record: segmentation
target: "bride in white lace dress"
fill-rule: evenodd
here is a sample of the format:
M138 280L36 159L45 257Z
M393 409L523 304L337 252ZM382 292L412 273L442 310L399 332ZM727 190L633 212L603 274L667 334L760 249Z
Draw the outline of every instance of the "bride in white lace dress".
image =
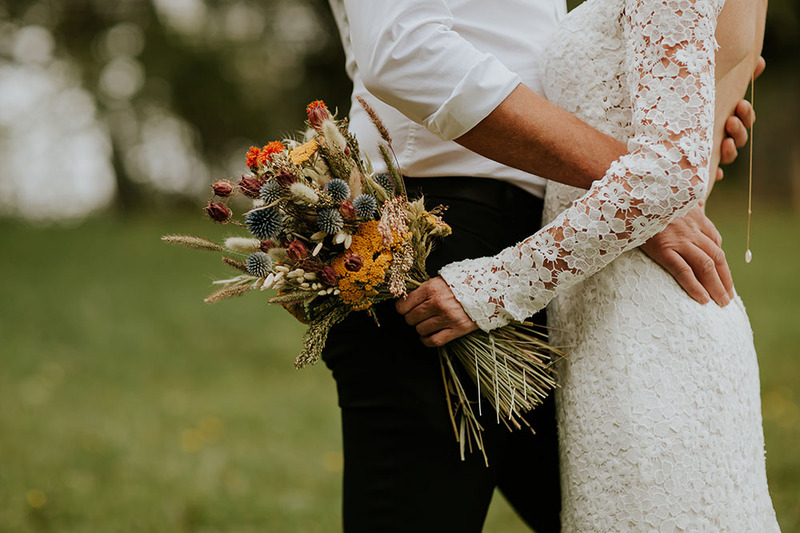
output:
M548 184L544 227L539 233L494 257L462 261L447 266L440 273L472 319L485 331L525 318L547 305L553 343L570 347L559 370L560 388L557 392L563 495L562 523L565 531L645 531L776 532L778 527L767 486L759 392L759 373L748 316L738 295L727 307L694 302L669 274L636 248L671 221L704 200L720 156L711 148L720 145L725 119L744 93L761 46L766 0L589 0L567 16L550 46L544 78L547 98L604 132L628 143L629 154L619 159L588 192L556 183Z

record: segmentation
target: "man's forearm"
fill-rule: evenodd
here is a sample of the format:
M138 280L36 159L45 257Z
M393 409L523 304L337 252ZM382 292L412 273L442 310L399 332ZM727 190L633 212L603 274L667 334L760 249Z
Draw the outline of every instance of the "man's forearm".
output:
M559 108L521 83L495 110L468 132L455 140L464 147L503 164L558 182L577 187L588 189L594 181L602 178L611 164L621 156L627 153L626 145L598 131L571 114Z

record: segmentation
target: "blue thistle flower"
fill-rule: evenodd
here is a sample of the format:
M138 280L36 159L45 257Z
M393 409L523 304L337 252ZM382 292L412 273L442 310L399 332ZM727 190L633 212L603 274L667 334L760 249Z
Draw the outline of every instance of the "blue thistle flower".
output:
M372 219L378 207L377 201L374 197L368 194L361 194L353 200L353 206L357 216L360 218L365 218Z
M331 235L335 235L341 231L344 225L344 221L342 216L337 209L330 208L322 210L318 213L317 220L318 225L321 230Z
M282 198L283 194L281 185L277 182L273 181L267 181L260 189L259 195L261 200L265 202L265 204L271 204Z
M273 271L273 261L265 252L255 252L249 256L246 262L246 266L249 273L254 276L261 278L264 278Z
M383 173L375 175L374 180L377 184L381 186L390 196L393 196L395 192L395 184L393 179L388 174Z
M335 202L342 202L348 199L350 195L350 187L344 180L336 178L330 181L325 187L325 191L327 191Z
M278 237L283 227L283 216L279 210L275 208L266 208L250 211L245 217L245 223L249 231L255 236L261 240L267 240Z

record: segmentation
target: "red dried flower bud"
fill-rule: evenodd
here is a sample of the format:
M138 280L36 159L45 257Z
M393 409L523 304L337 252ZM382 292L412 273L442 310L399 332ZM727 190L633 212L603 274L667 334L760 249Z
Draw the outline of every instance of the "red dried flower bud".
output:
M326 265L320 270L319 275L320 279L327 285L331 286L335 286L338 284L338 280L339 276L334 268L328 265Z
M297 181L297 177L289 171L285 170L281 170L274 176L274 180L278 182L281 186L287 187Z
M243 194L251 198L258 198L261 186L263 185L263 181L255 177L243 176L238 185Z
M310 124L315 130L319 130L324 121L332 118L332 117L324 102L319 100L310 103L307 107L307 116Z
M266 253L271 249L276 247L277 246L273 241L269 240L264 240L266 241L261 241L259 247L262 252Z
M287 246L287 251L289 258L295 261L299 261L306 258L308 254L308 250L306 246L302 241L298 240L294 240Z
M212 188L215 195L225 198L231 196L234 190L234 186L227 180L219 180L211 185Z
M318 273L322 269L324 265L318 261L314 258L306 258L306 259L299 261L295 264L295 268L302 268L306 272Z
M353 204L349 200L345 200L340 204L339 209L340 214L347 220L352 220L356 218L355 210Z
M351 272L358 272L363 266L363 260L359 255L355 254L349 254L344 258L344 263L345 269Z
M225 223L229 221L232 215L231 211L224 203L209 201L206 207L204 208L209 217L214 221L222 223Z

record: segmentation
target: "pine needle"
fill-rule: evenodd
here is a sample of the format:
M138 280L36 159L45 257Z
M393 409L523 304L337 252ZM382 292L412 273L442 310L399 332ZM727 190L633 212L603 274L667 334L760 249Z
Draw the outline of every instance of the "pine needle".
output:
M174 234L172 235L165 235L161 237L161 241L168 243L196 249L211 251L223 251L223 248L214 242L203 238L190 235L180 235Z

